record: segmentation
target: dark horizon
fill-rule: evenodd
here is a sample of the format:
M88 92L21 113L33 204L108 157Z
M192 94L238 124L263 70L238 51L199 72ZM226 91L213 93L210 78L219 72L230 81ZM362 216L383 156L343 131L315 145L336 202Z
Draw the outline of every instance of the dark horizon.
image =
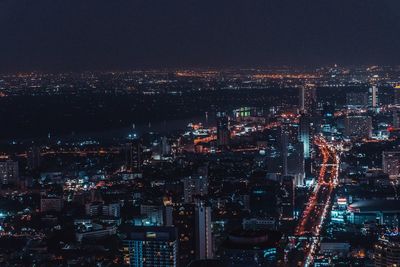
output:
M269 1L184 1L174 0L166 2L154 1L98 1L2 0L0 4L0 33L3 39L0 45L0 72L31 71L67 71L158 68L204 68L274 66L320 66L337 64L342 65L397 65L400 58L400 13L400 1L295 1L280 1L276 3Z
M245 66L178 66L160 67L152 66L108 68L102 68L70 69L66 68L62 69L44 69L46 68L38 69L0 71L0 75L6 76L13 75L28 75L32 74L45 75L75 74L92 73L123 73L144 72L142 73L151 72L165 72L172 73L182 71L197 71L202 72L213 71L222 73L231 71L233 72L248 71L252 71L271 73L275 70L287 70L288 73L295 72L311 74L320 70L328 70L332 68L344 69L348 69L353 71L358 68L364 68L366 69L372 67L385 68L400 69L400 63L398 64L385 64L381 65L375 64L343 65L336 64L314 65L277 65L261 66L262 65Z

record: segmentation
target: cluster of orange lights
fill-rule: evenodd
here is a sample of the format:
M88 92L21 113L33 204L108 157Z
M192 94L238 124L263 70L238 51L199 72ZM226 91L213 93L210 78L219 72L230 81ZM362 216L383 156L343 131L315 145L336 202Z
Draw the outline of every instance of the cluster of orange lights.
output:
M194 144L196 145L200 143L208 143L217 139L217 136L216 135L213 135L205 137L201 138L198 138L194 139Z
M318 208L318 197L322 190L327 189L329 190L328 195L332 192L334 185L334 180L337 174L337 167L333 167L329 177L328 182L325 178L329 159L333 160L334 165L337 165L337 160L335 151L329 147L325 140L321 138L317 138L315 142L318 146L321 152L322 156L322 162L321 167L319 173L317 184L317 188L311 194L308 204L303 213L295 232L295 234L299 236L315 231L315 227L318 222L318 220L310 224L313 215L316 218L321 218L323 210Z
M252 77L255 79L315 79L320 77L315 75L309 74L292 74L286 73L288 74L254 74Z
M174 73L176 74L175 75L179 77L195 77L200 78L209 77L213 77L217 75L219 73L215 71L198 71L200 72L192 71L178 71Z

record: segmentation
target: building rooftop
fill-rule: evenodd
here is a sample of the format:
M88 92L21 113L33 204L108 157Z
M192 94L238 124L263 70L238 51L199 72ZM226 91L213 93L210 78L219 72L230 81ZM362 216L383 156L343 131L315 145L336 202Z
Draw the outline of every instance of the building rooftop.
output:
M178 236L177 229L174 227L163 227L149 226L151 227L143 226L129 226L131 225L122 227L121 232L126 235L126 240L137 240L148 241L157 240L172 241L176 240Z
M245 230L238 231L232 232L224 243L224 248L235 249L263 249L267 248L276 247L282 235L280 232L275 231L261 230L257 231Z

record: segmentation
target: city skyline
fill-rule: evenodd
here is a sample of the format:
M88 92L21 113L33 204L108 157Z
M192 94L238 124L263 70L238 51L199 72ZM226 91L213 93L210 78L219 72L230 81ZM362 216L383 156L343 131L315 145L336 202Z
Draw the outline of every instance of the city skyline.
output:
M0 0L0 198L0 266L193 267L342 267L346 266L383 267L400 266L400 14L400 0L212 0Z
M15 241L14 248L0 247L4 263L17 265L23 262L60 266L73 262L83 265L192 267L200 265L225 267L292 266L386 266L400 263L399 221L400 157L399 97L400 71L399 67L375 66L342 67L334 66L309 70L288 68L209 70L195 69L105 72L20 73L0 75L0 125L4 126L0 134L0 242Z

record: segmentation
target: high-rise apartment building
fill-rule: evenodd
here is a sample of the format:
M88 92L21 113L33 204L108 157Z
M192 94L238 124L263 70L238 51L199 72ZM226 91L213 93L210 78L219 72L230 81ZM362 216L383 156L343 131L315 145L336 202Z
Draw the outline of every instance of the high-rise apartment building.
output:
M124 247L124 260L126 265L133 267L153 267L155 266L172 267L178 266L178 235L176 227L148 227L136 226L125 230Z
M396 266L400 266L400 240L398 236L384 236L380 238L375 246L374 257L375 263L375 267L386 267L390 266L392 267Z

